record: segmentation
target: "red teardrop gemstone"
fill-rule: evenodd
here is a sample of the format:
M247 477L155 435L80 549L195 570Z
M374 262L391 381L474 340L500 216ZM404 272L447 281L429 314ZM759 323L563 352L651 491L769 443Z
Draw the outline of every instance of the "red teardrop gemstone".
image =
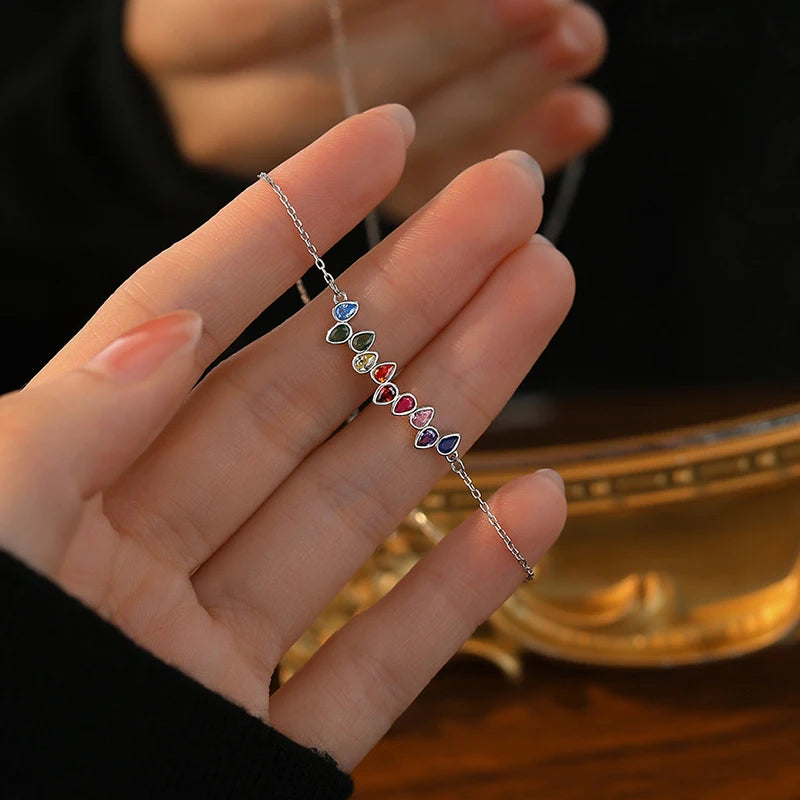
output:
M409 413L415 409L416 405L416 400L412 394L404 394L398 398L392 410L394 414L401 415Z
M388 383L378 387L375 393L373 399L376 404L383 405L391 403L397 396L398 392L397 387L393 384Z
M378 365L373 371L372 376L377 383L383 383L391 379L396 369L396 365L392 363L386 363Z

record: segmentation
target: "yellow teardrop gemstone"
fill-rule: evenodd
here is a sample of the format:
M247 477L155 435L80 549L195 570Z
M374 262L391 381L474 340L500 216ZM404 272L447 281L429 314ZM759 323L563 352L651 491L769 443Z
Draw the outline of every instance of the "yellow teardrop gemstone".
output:
M359 373L368 373L376 363L378 358L378 354L369 350L368 352L360 353L354 357L352 362L354 370Z

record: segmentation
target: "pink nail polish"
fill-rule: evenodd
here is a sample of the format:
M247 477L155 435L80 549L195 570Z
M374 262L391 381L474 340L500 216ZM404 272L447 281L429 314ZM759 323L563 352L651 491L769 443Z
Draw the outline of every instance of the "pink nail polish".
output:
M192 311L176 311L151 320L127 332L109 344L87 363L86 368L106 375L116 380L128 383L144 380L155 371L170 357L184 351L193 351L198 344L202 330L202 318Z

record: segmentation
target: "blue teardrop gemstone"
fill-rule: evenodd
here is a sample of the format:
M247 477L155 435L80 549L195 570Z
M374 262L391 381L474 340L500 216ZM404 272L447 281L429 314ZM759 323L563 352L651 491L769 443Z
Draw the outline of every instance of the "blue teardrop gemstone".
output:
M448 455L455 451L459 443L461 438L460 434L455 433L444 436L440 439L436 447L437 451L442 455Z
M332 314L334 318L341 322L349 321L358 312L359 305L357 301L344 301L335 305L332 311Z

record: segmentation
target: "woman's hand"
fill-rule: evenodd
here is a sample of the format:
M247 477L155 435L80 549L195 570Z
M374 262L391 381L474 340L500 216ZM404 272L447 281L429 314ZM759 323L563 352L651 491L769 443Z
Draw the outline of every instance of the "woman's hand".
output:
M572 83L595 68L605 52L605 31L600 17L584 3L567 0L342 0L349 54L362 106L401 101L417 116L419 136L410 153L406 174L384 208L404 219L469 164L511 147L529 150L549 173L595 144L607 131L609 116L606 103L596 91ZM179 149L195 165L248 175L276 164L341 119L343 106L332 48L326 0L128 0L124 39L128 52L154 85L171 123Z
M191 235L137 270L25 390L0 398L0 543L157 655L302 743L326 749L347 770L352 769L466 638L520 583L524 574L480 512L471 516L415 567L385 598L347 625L293 678L270 698L269 681L278 660L382 540L448 468L442 457L412 448L409 427L382 408L370 406L351 424L331 435L374 388L368 376L355 375L345 352L324 342L331 320L331 297L324 293L280 327L224 362L194 386L207 367L257 315L307 269L308 256L271 188L259 180ZM401 387L436 406L440 423L463 433L465 450L499 411L551 337L570 306L574 277L563 255L533 235L541 210L542 179L526 156L515 152L473 166L339 279L351 297L363 300L358 322L377 330L380 353L402 367ZM378 108L343 123L272 172L295 205L321 252L327 249L390 191L401 171L414 124L404 108ZM560 532L566 503L557 479L546 472L517 479L499 491L491 505L529 561L535 562Z

